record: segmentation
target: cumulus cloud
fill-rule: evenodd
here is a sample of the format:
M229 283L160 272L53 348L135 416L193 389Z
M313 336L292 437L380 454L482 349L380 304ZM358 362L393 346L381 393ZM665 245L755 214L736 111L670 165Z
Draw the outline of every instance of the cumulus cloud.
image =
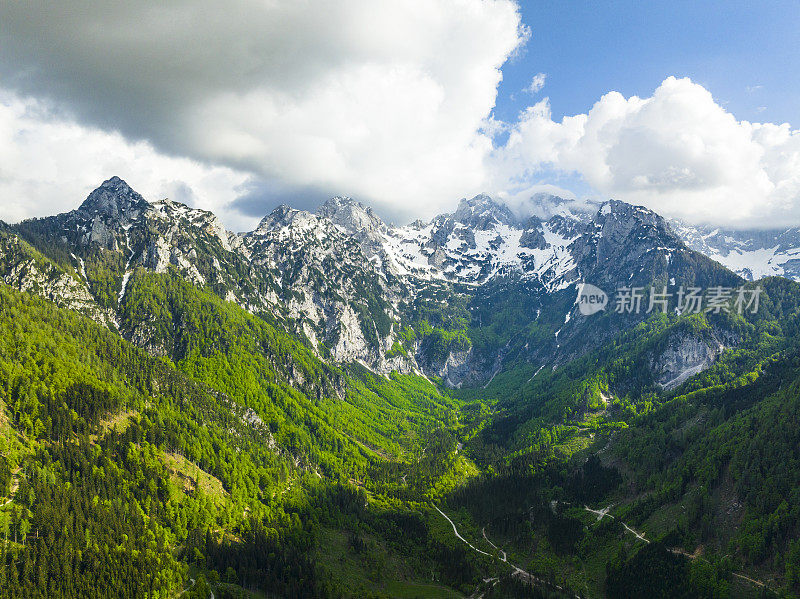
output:
M709 91L688 79L669 77L648 98L624 97L615 91L605 94L589 112L553 121L547 99L526 109L511 129L507 143L496 149L491 158L495 189L513 196L526 187L530 179L543 169L578 173L591 188L604 195L647 206L659 212L697 222L753 226L777 225L800 221L800 133L788 125L762 124L739 121L716 102Z
M545 85L547 74L545 73L539 73L534 76L529 84L525 89L525 91L533 95L537 94L538 92L542 90Z
M34 0L25 3L7 2L0 5L0 76L5 87L26 95L49 98L84 124L120 132L126 139L147 140L159 151L254 173L263 182L350 194L388 209L430 214L457 195L479 190L486 178L484 159L492 144L483 127L493 108L502 65L527 38L529 30L522 25L517 5L512 0L417 0L401 3L371 0L352 0L332 3L187 0L168 2L87 1L56 3Z

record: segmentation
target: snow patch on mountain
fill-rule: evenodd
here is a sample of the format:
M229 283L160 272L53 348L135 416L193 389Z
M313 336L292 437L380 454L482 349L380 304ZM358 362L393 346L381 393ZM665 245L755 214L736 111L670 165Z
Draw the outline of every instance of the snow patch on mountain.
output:
M670 224L674 231L691 248L704 254L748 280L756 280L769 276L783 276L800 282L800 228L761 230L724 230L717 227L691 225L674 219Z
M569 247L579 235L563 225L564 214L545 222L536 221L533 228L528 229L507 209L482 194L470 200L463 200L454 214L438 216L429 223L417 222L404 227L394 227L386 229L383 247L396 274L429 280L434 279L470 284L481 284L496 277L513 273L539 280L548 290L564 288L573 281L566 276L576 265Z

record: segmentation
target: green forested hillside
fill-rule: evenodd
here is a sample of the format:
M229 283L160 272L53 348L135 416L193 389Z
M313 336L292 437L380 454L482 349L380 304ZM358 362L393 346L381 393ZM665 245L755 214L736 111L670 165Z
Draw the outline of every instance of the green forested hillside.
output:
M45 255L13 235L3 235L2 271L13 286L35 281L27 294L0 283L0 597L15 597L219 597L435 597L644 596L729 597L800 594L800 476L798 431L800 286L783 279L763 280L762 309L755 314L655 314L622 329L611 314L597 316L603 341L563 363L535 365L536 343L550 342L575 298L561 292L541 322L525 317L537 304L518 288L496 289L484 305L468 294L422 295L406 316L393 354L413 352L435 365L469 351L488 356L503 346L491 381L454 390L418 374L378 375L359 363L335 364L274 313L249 313L212 286L194 286L176 270L125 269L118 253L94 247L75 270L75 257L55 243ZM667 387L657 367L664 354L689 342L717 350L707 368ZM84 304L54 305L64 285L81 285L84 277L93 294Z
M425 493L414 483L425 470L426 489L443 477L455 476L455 469L439 468L442 451L427 471L415 455L433 433L453 424L455 403L422 378L398 376L390 380L359 371L341 372L324 365L299 344L266 323L170 277L153 275L133 283L128 316L135 319L138 294L148 294L174 310L161 321L151 318L155 330L170 319L182 317L180 336L163 336L171 350L162 358L154 357L93 322L35 296L0 287L0 396L2 400L0 480L2 553L0 575L2 596L170 597L199 577L234 588L260 589L294 597L337 595L348 588L318 574L321 565L310 557L321 530L342 530L343 522L380 522L374 527L394 543L398 532L411 525L422 540L430 536L427 509L414 508L411 497L378 509L398 514L392 529L364 506L365 494L405 473L410 494L423 500ZM441 552L436 562L444 569L457 558ZM434 537L442 549L454 545L448 536ZM411 566L397 577L414 579L418 570ZM378 497L368 505L383 505Z

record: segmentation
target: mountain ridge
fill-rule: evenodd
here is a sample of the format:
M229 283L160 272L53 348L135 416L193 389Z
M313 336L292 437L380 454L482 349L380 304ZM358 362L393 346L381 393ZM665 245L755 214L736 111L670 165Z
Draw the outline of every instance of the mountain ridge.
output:
M491 343L474 345L468 340L480 334L467 307L479 296L497 298L496 289L512 289L501 298L530 307L530 314L519 313L520 324L532 320L551 330L551 339L533 349L516 352L516 359L540 361L547 354L555 365L574 358L582 352L575 344L587 324L572 302L578 284L589 280L612 291L622 284L647 286L657 278L664 284L697 283L698 273L710 273L716 268L688 248L659 214L615 200L604 201L593 214L570 209L570 202L554 196L538 196L535 201L553 208L550 218L519 218L505 205L484 194L462 199L454 212L403 226L386 225L371 208L345 196L332 197L313 213L281 205L263 218L252 232L229 233L214 214L166 199L149 203L118 177L111 177L94 190L77 210L23 222L14 229L33 242L38 234L67 245L73 270L86 273L86 261L102 264L103 280L79 275L104 322L120 324L117 314L129 281L138 267L161 273L174 270L193 284L209 287L222 298L255 313L272 313L289 329L306 338L312 350L340 362L360 362L379 373L418 372L441 377L454 387L491 379L513 341L504 333ZM460 320L442 316L441 304L463 305ZM143 334L131 329L121 331L130 338ZM439 347L441 334L451 340ZM603 341L592 331L594 343Z

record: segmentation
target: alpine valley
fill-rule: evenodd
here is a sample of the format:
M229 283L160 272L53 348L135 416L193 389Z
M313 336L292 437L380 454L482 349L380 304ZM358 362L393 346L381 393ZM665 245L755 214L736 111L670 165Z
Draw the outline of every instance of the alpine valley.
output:
M800 597L800 233L796 231L727 231L666 220L650 210L613 200L586 208L554 196L536 195L525 219L483 194L460 202L455 212L403 226L386 225L373 210L348 198L334 197L312 213L280 205L250 233L231 233L214 214L168 200L150 202L113 176L71 212L0 227L0 597L287 597L485 597ZM580 302L587 282L605 293L606 308L590 314ZM685 292L701 289L702 310L685 309Z

